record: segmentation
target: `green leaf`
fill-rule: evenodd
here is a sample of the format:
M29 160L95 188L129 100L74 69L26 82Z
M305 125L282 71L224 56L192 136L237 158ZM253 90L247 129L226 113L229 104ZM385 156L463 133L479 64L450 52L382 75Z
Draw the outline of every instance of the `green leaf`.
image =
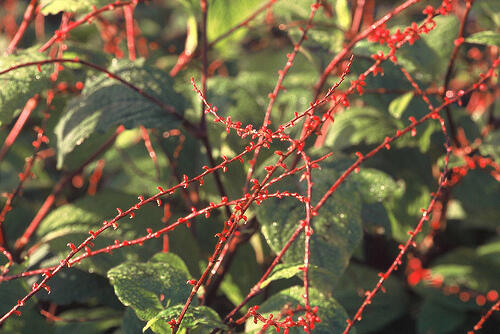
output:
M450 15L448 16L440 16L433 19L436 23L436 27L426 35L422 35L420 39L415 41L413 45L407 44L400 49L397 56L400 64L404 67L411 73L415 73L415 79L429 81L439 79L445 74L449 58L454 47L454 36L458 36L459 23L457 17Z
M500 131L496 131L494 132L489 134L483 142L479 147L481 154L485 155L489 155L494 158L497 163L500 163Z
M344 29L346 30L350 28L351 22L351 13L350 13L348 4L347 0L337 0L335 3L335 10L337 17L338 24Z
M356 187L364 202L369 203L381 202L392 195L398 190L399 186L391 177L382 171L370 168L363 168L357 173L353 174L347 182Z
M39 309L35 307L31 307L27 308L21 308L21 317L12 316L5 321L2 326L2 334L24 334L41 333L45 333L49 334L54 333L52 324L48 323L46 318L41 315Z
M123 334L134 334L141 333L146 323L137 318L136 314L135 313L132 308L128 307L127 307L124 314L122 321L121 327ZM143 332L144 333L149 334L154 333L149 329Z
M411 101L414 95L413 91L407 93L400 96L395 99L390 103L388 111L394 117L400 119L402 114L403 114L406 109Z
M183 304L189 295L191 288L186 282L190 277L185 265L177 256L171 253L161 253L156 255L149 262L128 262L115 267L108 271L107 275L115 290L115 293L119 299L125 306L129 306L133 308L139 319L148 321L156 317L157 314L172 305Z
M463 180L454 187L452 191L454 197L461 203L466 215L463 221L466 226L474 228L483 228L494 231L498 228L498 222L500 190L496 181L491 175L480 170L470 170Z
M466 38L466 42L471 43L478 44L495 46L500 47L500 35L498 32L492 31L483 31L474 34Z
M497 267L500 267L500 237L499 239L498 237L487 243L481 246L477 249L477 254L482 258L492 262L493 264L494 262Z
M362 168L358 173L352 174L346 182L351 186L355 187L361 198L362 202L361 217L365 231L377 234L384 234L391 235L392 230L388 214L383 202L389 198L402 191L401 185L396 183L391 177L382 171L370 168Z
M268 278L262 282L261 287L262 289L268 285L273 281L281 279L287 279L293 277L298 274L303 272L299 268L303 266L303 263L287 264L283 263L275 266Z
M16 303L17 305L17 300L19 300L26 295L29 291L26 284L21 281L17 280L10 281L4 282L0 285L0 300L3 300L0 304L0 312L2 315L9 311Z
M426 299L420 307L417 319L417 330L419 334L427 334L429 333L438 334L457 333L463 327L465 320L465 313L459 311L455 309L436 303L429 299Z
M98 7L114 1L110 0L41 0L41 13L44 15L54 15L62 11L74 13L79 12L87 12L92 10L92 6L94 5Z
M350 256L361 239L362 233L360 212L361 208L360 197L352 188L344 185L338 189L319 211L318 215L314 217L311 224L314 231L310 243L310 264L319 267L311 272L311 281L313 286L325 288L331 287L347 266ZM278 199L267 199L257 210L257 216L262 226L262 231L271 249L277 253L283 248L299 225L301 220L305 218L305 212L304 205L296 200L288 198ZM312 174L312 181L315 185L312 202L316 203L333 182L338 174L335 170L324 168L320 171L314 170ZM283 259L285 263L299 263L304 261L304 237L302 233L288 250ZM296 178L290 178L281 184L276 185L282 190L298 191L305 194L305 181L299 184ZM295 188L290 188L295 184Z
M119 308L120 304L114 295L113 290L109 284L108 280L102 276L85 272L76 268L71 268L60 272L51 280L50 285L52 288L50 294L40 294L39 297L41 300L55 303L59 305L69 305L72 303L97 303Z
M401 126L401 122L393 118L385 112L380 110L368 107L359 108L353 107L341 113L335 117L335 121L329 130L325 143L330 146L340 149L359 144L379 144L384 141L385 137L394 135Z
M37 231L37 235L41 243L48 243L51 251L60 258L66 256L70 249L66 244L70 242L77 245L89 236L89 231L99 229L104 219L110 219L114 217L117 207L127 208L137 203L137 197L125 194L119 191L104 190L93 196L88 196L69 204L64 205L52 211L41 223ZM146 234L146 228L159 229L165 226L161 222L162 211L156 205L144 206L136 212L134 220L124 219L118 222L119 228L114 231L107 231L94 240L94 250L113 244L115 239L120 241L133 239ZM114 252L112 256L94 256L83 261L78 268L98 273L104 274L112 267L126 260L138 260L150 257L161 247L161 239L150 240L142 247L125 247Z
M39 72L36 66L31 66L20 68L0 76L0 125L8 123L22 110L28 99L41 92L49 86L53 66L40 66L41 71ZM38 53L36 46L32 48L20 51L16 55L0 56L0 70L4 70L18 64L29 62L37 61L45 59L44 55Z
M217 313L209 307L205 306L192 306L187 311L179 327L179 330L185 329L189 329L189 333L209 333L213 328L226 329L227 327L220 319ZM143 332L151 327L155 333L155 325L158 325L158 322L162 322L167 326L169 326L167 322L174 318L177 318L183 309L183 305L177 305L168 308L160 312L145 325Z
M343 307L334 299L323 294L318 290L310 288L309 293L310 302L311 306L318 306L318 315L321 319L321 323L316 323L313 333L318 334L322 334L341 333L346 326L347 314ZM274 295L261 304L258 311L266 318L272 313L275 319L279 317L285 306L290 308L294 308L298 305L303 305L304 300L302 296L304 292L303 287L296 286L280 292ZM246 333L260 333L259 331L264 324L260 322L255 325L253 318L249 318L246 323ZM292 334L304 333L303 328L292 327L288 333ZM276 329L272 326L263 333L276 333ZM304 315L299 312L295 312L293 318L296 321L299 316ZM353 329L350 333L357 333Z
M60 313L57 315L66 320L54 322L56 327L55 334L64 334L68 333L77 334L88 334L109 332L120 324L120 316L122 312L110 308L100 307L96 307L92 308L88 308L74 309ZM82 321L83 318L87 321Z
M152 128L163 127L170 129L178 127L179 123L177 118L137 92L119 82L101 73L87 79L82 95L71 100L55 129L57 138L58 160L58 167L61 167L64 157L96 131L103 132L122 124L127 128L131 128L141 125ZM173 90L173 80L166 74L153 67L146 65L143 59L133 63L124 60L120 61L114 60L109 70L164 103L175 107L180 114L183 109L184 98Z
M230 29L244 20L256 10L265 0L251 0L243 1L221 0L213 0L209 2L209 7L207 19L207 37L209 41L212 41ZM223 50L222 46L228 46L229 40L233 43L243 37L246 32L246 29L239 29L223 42L222 42L217 45Z
M387 211L385 207L382 203L363 203L362 208L361 216L362 218L364 231L373 234L384 234L390 236L392 235L392 228L389 217Z
M391 276L384 283L385 292L376 295L364 314L362 321L358 322L355 326L359 334L378 332L386 325L404 315L408 310L409 296L405 289L404 285L397 279ZM334 291L334 296L339 303L345 307L349 315L353 316L358 309L365 298L364 291L371 290L376 284L379 278L376 271L367 267L355 264L351 264L337 284L337 288Z

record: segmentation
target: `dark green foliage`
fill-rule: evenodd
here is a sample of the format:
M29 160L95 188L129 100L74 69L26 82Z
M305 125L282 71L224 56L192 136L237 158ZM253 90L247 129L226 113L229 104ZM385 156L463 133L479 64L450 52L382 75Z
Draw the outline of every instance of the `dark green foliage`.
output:
M277 332L270 319L280 322L295 308L294 321L305 315L304 260L309 259L309 303L321 320L310 333L342 333L365 299L394 260L443 180L447 143L451 144L447 187L442 188L433 211L395 271L383 283L349 333L387 333L448 334L469 331L496 300L495 293L500 291L499 187L500 153L498 78L493 75L480 86L473 84L488 72L499 47L500 6L494 1L475 1L465 23L463 39L457 39L465 10L461 1L454 1L452 13L434 17L428 34L409 35L393 59L385 59L375 73L359 78L380 56L390 54L390 42L378 43L376 33L408 32L424 22L426 1L410 6L353 46L318 88L325 67L361 32L396 7L395 1L368 1L356 32L356 0L322 1L304 42L298 47L314 1L208 0L206 36L209 47L203 48L202 0L142 1L131 7L113 6L74 29L72 23L113 0L40 0L40 15L30 25L12 55L2 54L13 37L8 24L13 16L19 26L27 1L12 1L17 7L0 11L0 72L19 64L59 57L93 63L64 63L55 76L56 63L22 67L0 76L0 149L6 152L0 163L0 211L21 180L26 179L0 222L0 305L1 317L15 305L73 250L85 243L72 259L92 251L103 251L65 266L46 282L51 292L41 289L0 327L1 333L105 334L169 333L201 276L203 280L177 329L182 334ZM339 100L355 81L364 83L337 106L330 100L313 110L323 123L304 141L303 152L312 159L332 154L311 168L313 209L336 181L343 180L328 199L311 217L310 253L306 255L304 228L294 241L291 236L305 222L308 185L303 157L293 152L269 178L272 182L246 208L246 204L281 155L299 146L304 117L280 129L339 81L352 54L353 64L333 96ZM256 134L242 137L208 112L203 122L201 101L192 88L191 77L201 90L203 73L207 75L206 99L228 123L242 122L239 131L251 126ZM27 100L38 94L38 104L12 144L6 140ZM260 130L277 80L296 46L297 53L275 101L265 130ZM230 225L225 207L199 213L225 200L232 201L229 212L241 214L237 233L226 239ZM272 142L261 148L252 178L247 180L255 145L266 130L274 134ZM401 131L439 106L448 137L443 133L439 119L430 118L402 136ZM39 127L46 136L29 174L20 176L31 156ZM61 19L71 27L45 54L37 51L60 28ZM19 239L35 216L44 215L25 247L18 248ZM269 7L227 38L209 45L267 3ZM124 12L133 9L136 61L127 53L133 42ZM132 211L89 242L88 238L117 215L128 209ZM498 314L494 312L481 333L498 333ZM267 277L262 277L279 252L289 244L289 249ZM176 189L144 205L143 200L171 187ZM106 149L100 146L123 125L124 129ZM242 159L221 168L220 163L245 151ZM54 203L46 210L40 205L55 191ZM462 99L444 107L442 102L462 94ZM289 334L305 333L302 326L289 328ZM252 309L270 322L254 320ZM183 184L209 169L203 179ZM230 320L225 317L245 300ZM361 156L363 160L358 168L351 168ZM45 36L41 33L40 20L44 19ZM275 182L285 171L293 174ZM331 107L330 117L320 118ZM23 273L28 277L11 277Z

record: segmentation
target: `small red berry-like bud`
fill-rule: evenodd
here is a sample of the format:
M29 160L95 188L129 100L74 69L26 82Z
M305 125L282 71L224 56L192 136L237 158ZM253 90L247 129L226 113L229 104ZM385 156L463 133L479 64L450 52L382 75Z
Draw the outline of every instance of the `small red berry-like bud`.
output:
M462 43L463 45L464 39L463 37L460 37L454 40L454 45L456 46L460 46Z

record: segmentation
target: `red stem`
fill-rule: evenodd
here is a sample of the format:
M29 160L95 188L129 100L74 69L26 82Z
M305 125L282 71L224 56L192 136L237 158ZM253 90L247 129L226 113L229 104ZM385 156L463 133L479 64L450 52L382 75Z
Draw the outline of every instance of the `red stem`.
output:
M66 27L62 28L55 33L39 50L39 52L44 52L62 37L75 28L83 24L88 22L94 17L106 11L113 10L120 7L129 6L134 4L138 2L137 0L133 1L128 1L124 2L116 1L112 3L102 7L98 9L95 9L80 19L74 22L69 23Z
M133 15L135 4L130 4L132 5L127 5L123 7L124 14L126 26L127 46L128 47L129 59L132 61L136 61L135 43L134 20Z
M20 132L26 123L31 113L36 107L38 103L39 99L39 95L35 94L33 97L28 100L23 109L16 122L9 133L2 146L0 150L0 161L2 161L9 149L15 141Z
M498 311L500 310L500 300L493 305L491 307L487 312L487 313L483 315L476 325L474 326L472 330L468 331L468 333L466 334L473 334L477 331L481 329L483 325L486 321L493 313L493 312Z
M454 47L451 54L447 68L443 85L444 89L441 96L443 100L446 95L453 70L455 61L460 47L463 43L464 34L466 25L466 22L473 4L475 0L466 0L466 9L461 21L457 38L454 43ZM453 142L456 146L460 146L457 136L456 127L452 117L449 109L446 107L446 116L449 124L451 135Z
M35 8L37 4L37 0L31 0L27 7L27 8L24 14L23 20L20 26L15 35L8 46L6 52L7 54L11 54L16 48L18 43L19 43L31 21L32 21L35 12Z
M444 187L446 187L447 179L446 180L447 175L442 174L442 179L436 192L428 206L414 230L410 232L410 237L404 245L400 245L400 251L394 261L386 272L379 274L380 278L374 289L366 293L365 299L352 319L347 321L348 324L343 333L344 334L349 333L355 322L359 321L364 310L371 302L374 297L379 290L383 289L383 284L393 271L397 270L398 266L402 264L402 259L410 247L415 247L415 244L414 240L416 236L421 230L424 222L428 220L428 213L431 212L437 199Z
M110 138L93 154L78 168L69 174L62 178L60 180L54 187L51 193L46 199L33 219L30 223L21 237L16 241L15 246L16 251L20 252L26 245L42 220L46 216L53 204L56 197L63 189L66 184L76 175L81 174L85 167L96 159L100 155L108 149L114 142L116 138L124 129L121 125Z
M270 120L271 112L280 90L285 89L282 85L285 77L293 65L296 56L299 51L302 44L307 38L307 33L312 27L312 22L316 13L319 8L319 0L317 0L311 9L311 12L307 22L303 30L301 38L294 46L293 52L287 55L287 61L283 69L278 71L279 76L276 84L273 90L269 95L269 101L261 128L264 132L270 124ZM246 192L249 182L253 175L258 156L260 152L260 147L254 151L254 155L250 161L250 166L247 174L246 181L243 191ZM263 137L259 138L259 143L263 141Z
M361 25L365 4L365 0L357 0L355 11L354 13L350 32L351 36L355 36L358 32Z

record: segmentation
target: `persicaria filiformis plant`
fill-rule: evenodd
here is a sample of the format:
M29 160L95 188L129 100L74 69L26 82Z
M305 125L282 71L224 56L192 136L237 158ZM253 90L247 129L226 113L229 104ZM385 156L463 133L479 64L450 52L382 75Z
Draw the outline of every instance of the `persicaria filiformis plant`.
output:
M500 201L500 128L498 69L500 62L500 2L480 0L293 0L130 0L4 0L0 12L0 322L1 333L50 333L76 331L84 333L464 333L497 333L499 328L500 288Z

